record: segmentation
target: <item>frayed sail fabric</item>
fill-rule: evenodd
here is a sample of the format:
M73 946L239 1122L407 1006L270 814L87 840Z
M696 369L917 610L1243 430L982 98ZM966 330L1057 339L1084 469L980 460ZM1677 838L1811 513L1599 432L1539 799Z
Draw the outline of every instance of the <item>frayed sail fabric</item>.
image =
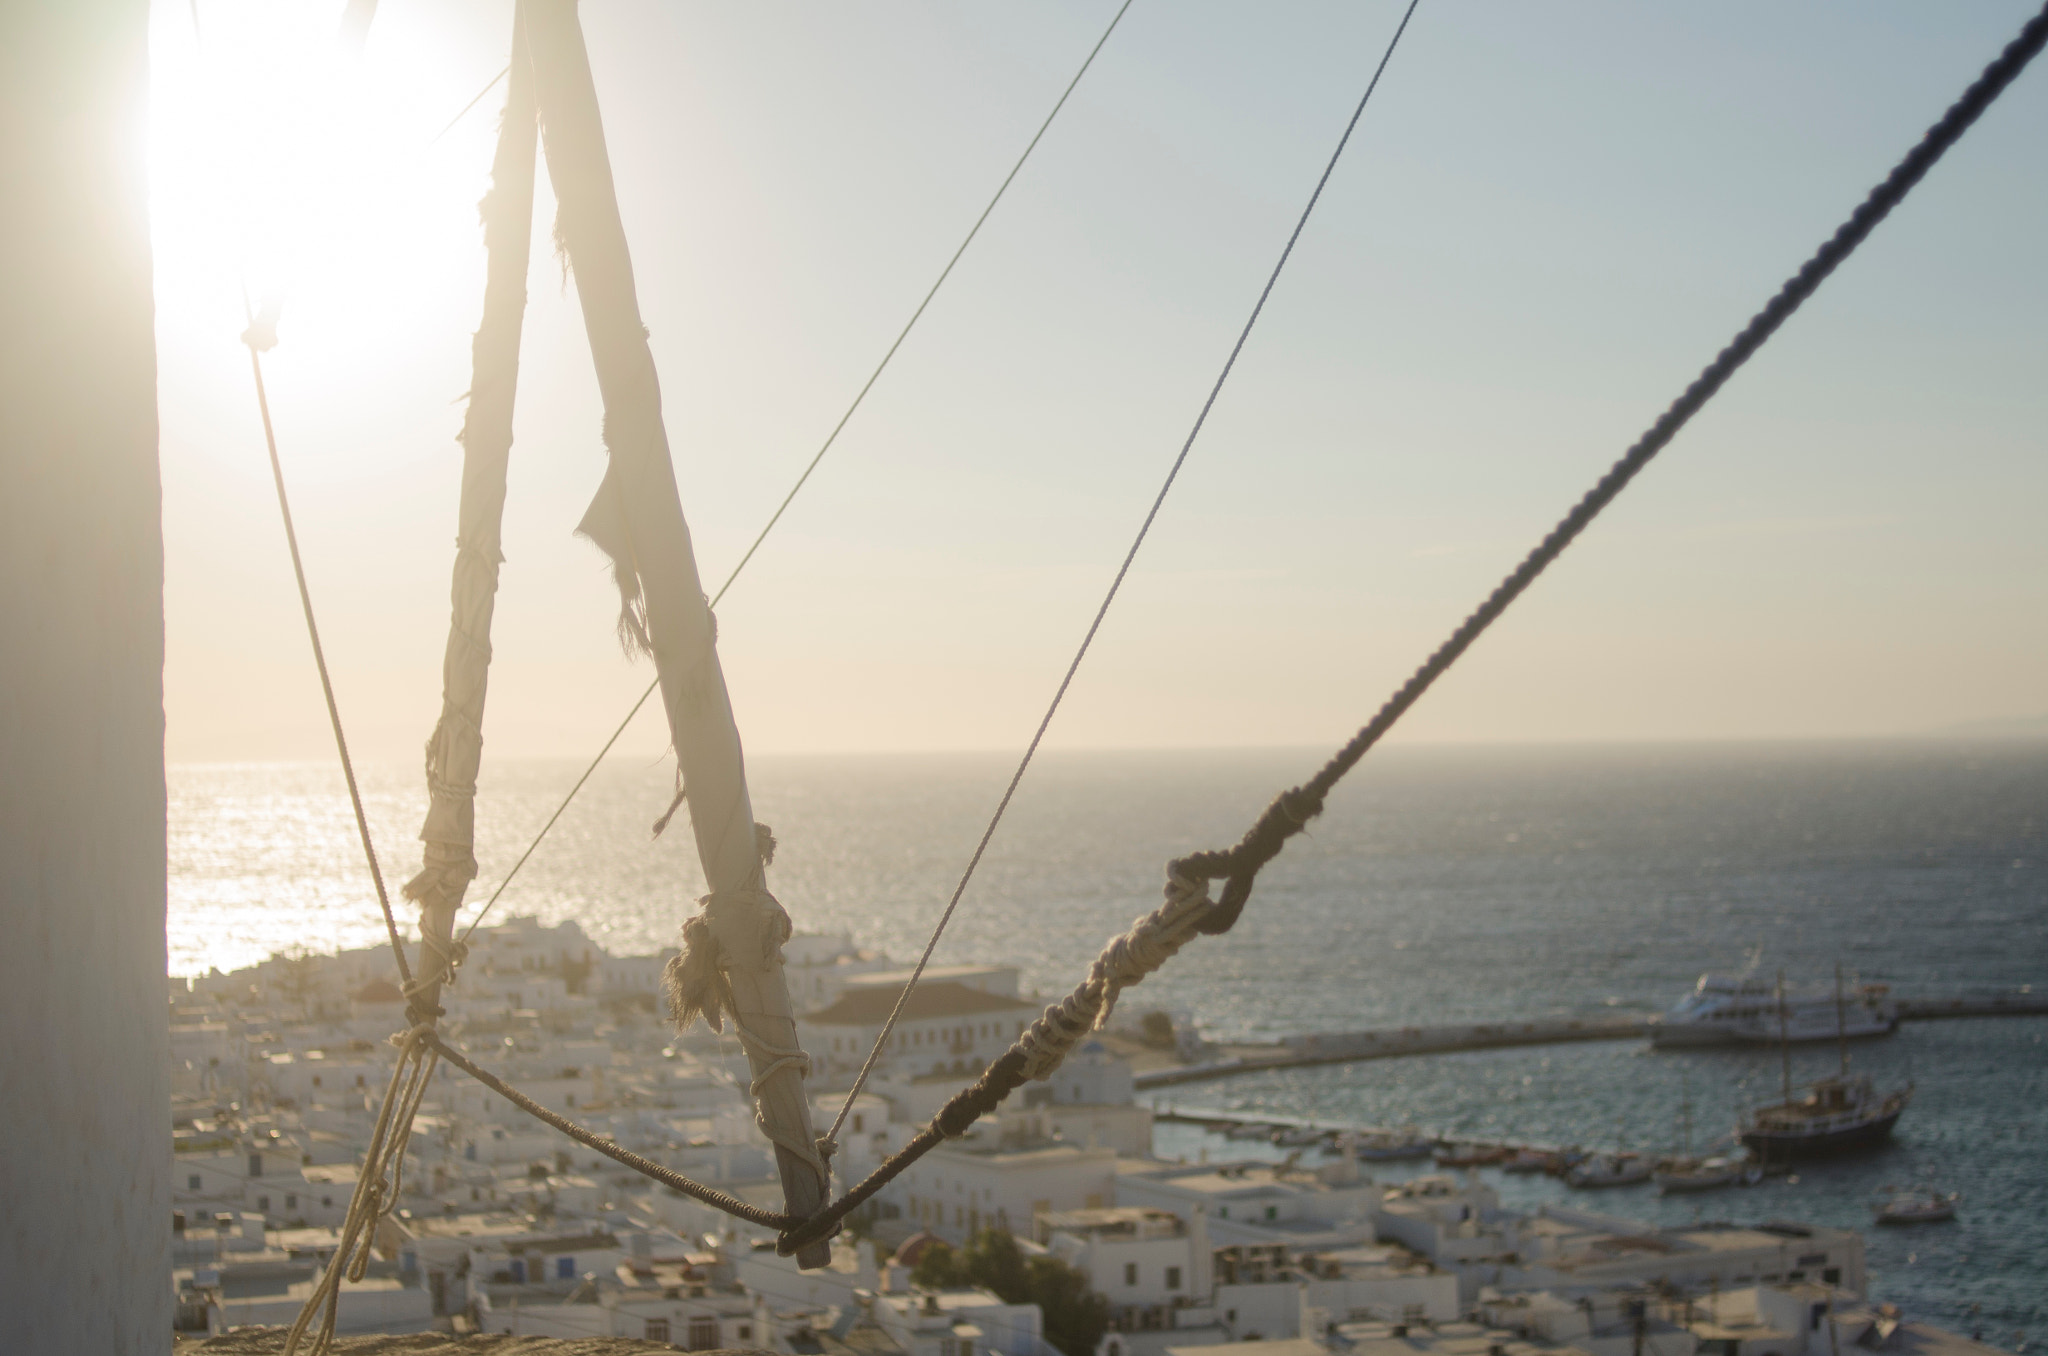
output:
M631 536L618 485L618 463L608 457L607 469L594 497L576 529L576 534L592 542L608 558L621 601L617 627L620 644L629 654L653 657L655 653L649 632L645 597L634 556Z

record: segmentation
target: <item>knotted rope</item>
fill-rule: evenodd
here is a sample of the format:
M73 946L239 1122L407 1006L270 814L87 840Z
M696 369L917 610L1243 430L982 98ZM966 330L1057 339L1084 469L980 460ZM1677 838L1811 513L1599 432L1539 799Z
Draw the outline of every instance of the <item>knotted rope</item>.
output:
M439 1059L439 1040L431 1026L423 1023L390 1038L400 1051L341 1229L337 1247L287 1335L282 1356L295 1356L309 1331L314 1335L309 1356L327 1356L334 1336L341 1282L362 1280L374 1245L377 1226L395 1209L403 1187L403 1162L419 1105Z
M1161 967L1200 931L1213 907L1203 882L1176 863L1169 865L1164 904L1105 945L1080 985L1059 1002L1051 1005L972 1086L953 1096L921 1132L859 1184L816 1215L778 1237L777 1253L790 1256L835 1232L840 1221L927 1152L949 1138L957 1138L1026 1082L1047 1079L1081 1041L1108 1019L1121 992Z

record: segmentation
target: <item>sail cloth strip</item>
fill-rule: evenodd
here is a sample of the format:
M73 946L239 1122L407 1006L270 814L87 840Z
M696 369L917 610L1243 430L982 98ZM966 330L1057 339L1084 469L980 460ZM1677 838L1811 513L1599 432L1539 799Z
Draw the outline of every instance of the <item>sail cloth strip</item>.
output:
M452 979L459 952L452 942L453 920L478 869L474 853L474 800L481 757L493 614L502 556L501 531L527 290L538 136L537 113L524 10L515 9L509 81L489 191L480 205L487 257L487 277L482 318L473 341L473 376L460 439L464 452L449 630L444 657L442 710L426 747L425 770L430 803L421 832L424 867L404 888L406 897L421 906L418 1017L437 1017L440 985Z
M603 400L608 469L580 529L610 555L622 595L621 627L655 662L699 854L710 892L689 927L697 938L716 941L717 1001L733 1018L752 1067L757 1122L773 1145L789 1213L810 1216L825 1202L826 1172L815 1139L780 948L791 932L788 917L766 888L765 867L745 781L743 753L715 646L715 625L700 582L665 433L658 380L641 315L585 44L574 0L524 0L548 172L560 205L556 232L575 280ZM823 1266L830 1253L822 1244L799 1258L802 1266Z

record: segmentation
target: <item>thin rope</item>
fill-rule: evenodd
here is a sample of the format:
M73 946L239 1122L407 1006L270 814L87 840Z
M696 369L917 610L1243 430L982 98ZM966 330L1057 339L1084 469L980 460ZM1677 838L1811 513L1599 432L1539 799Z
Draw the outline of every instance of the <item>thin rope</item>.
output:
M933 954L1092 642L1240 355L1420 1L1411 0L1402 17L1244 325L1165 478L997 806L921 956L862 1067L826 1138L834 1140L879 1059L885 1044Z
M512 67L508 64L483 87L429 142L429 146L436 144L442 139L502 80L511 72Z
M658 677L641 696L588 765L511 869L494 890L482 908L464 931L457 945L464 945L553 827L659 685Z
M360 839L395 956L402 986L410 990L412 976L376 853L348 747L307 584L268 403L259 346L263 338L252 315L250 330L244 337L251 359L254 382L275 488L304 617Z
M802 1222L801 1218L752 1206L724 1192L695 1181L651 1161L550 1110L453 1048L438 1033L430 1032L422 1038L437 1055L532 1116L582 1144L647 1177L732 1216L766 1227L785 1229Z
M822 461L915 326L1025 164L1133 2L1124 1L963 240L807 466L707 605L714 610ZM658 687L659 677L653 680L625 716L463 934L465 941L511 882Z

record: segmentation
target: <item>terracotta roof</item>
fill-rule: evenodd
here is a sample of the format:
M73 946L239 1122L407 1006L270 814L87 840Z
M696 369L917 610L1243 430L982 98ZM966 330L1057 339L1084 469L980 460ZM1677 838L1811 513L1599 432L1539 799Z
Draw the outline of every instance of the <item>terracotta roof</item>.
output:
M1017 999L986 993L957 982L925 982L912 992L901 1013L901 1020L970 1016L996 1012L1037 1011L1037 1005ZM886 1020L898 998L897 990L881 988L846 989L829 1007L804 1015L800 1020L814 1025L877 1025Z
M929 1231L920 1231L903 1242L896 1251L891 1260L894 1265L914 1268L927 1251L934 1245L944 1244L944 1240Z

